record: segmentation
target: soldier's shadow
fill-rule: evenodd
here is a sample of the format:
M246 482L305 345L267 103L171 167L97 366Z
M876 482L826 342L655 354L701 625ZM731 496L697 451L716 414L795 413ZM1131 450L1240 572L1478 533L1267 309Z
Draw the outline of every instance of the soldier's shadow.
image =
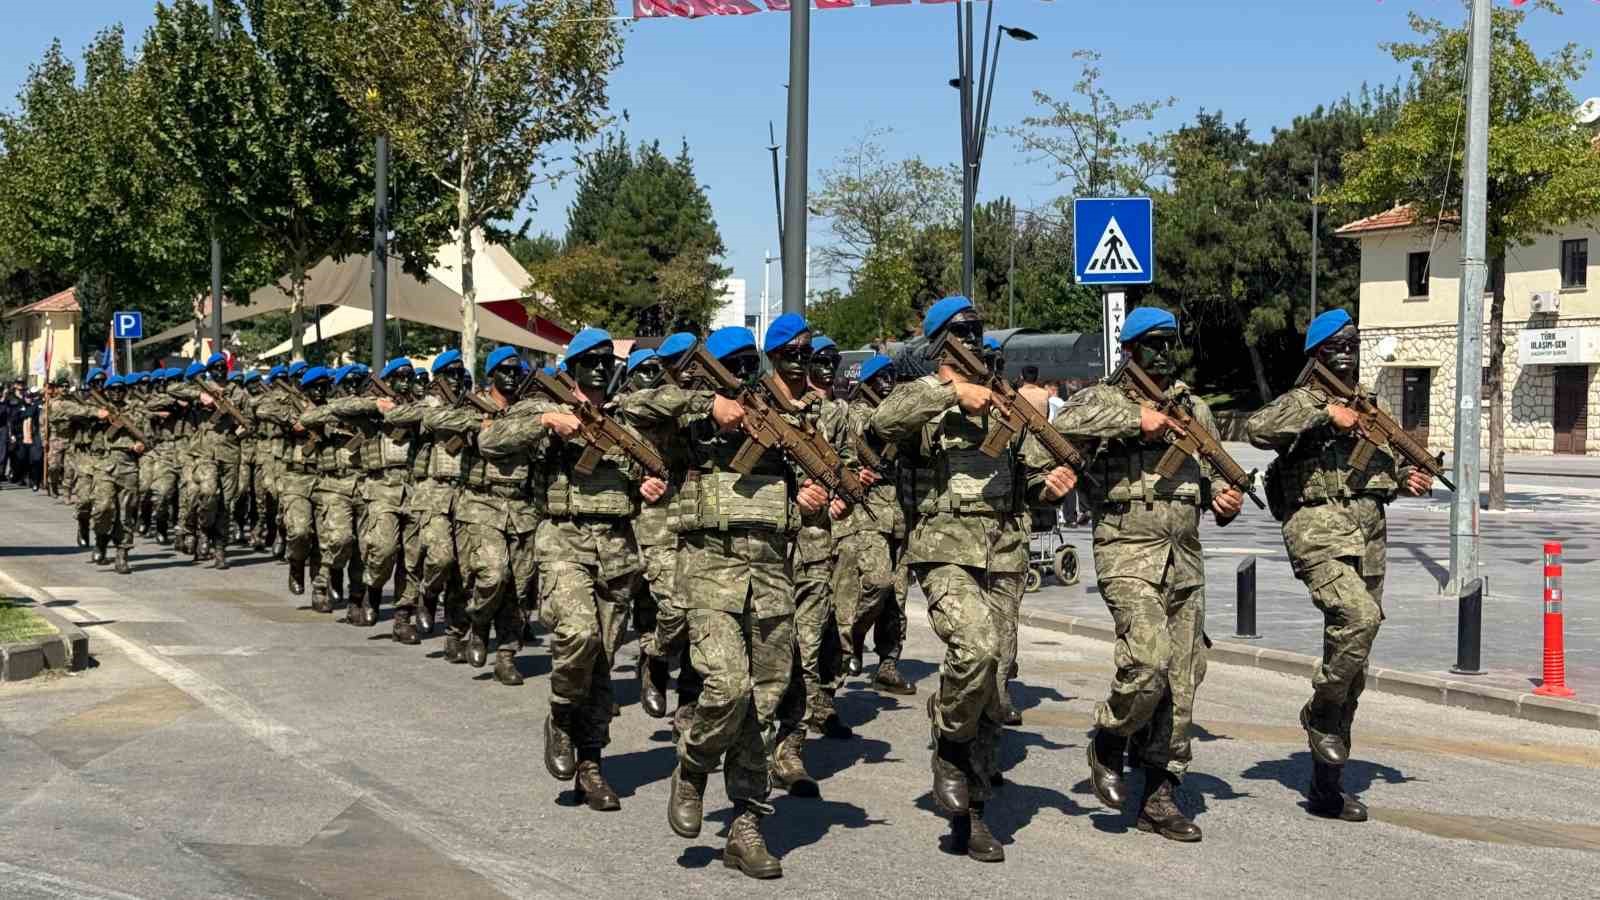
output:
M817 843L836 826L851 830L889 824L888 820L869 817L864 809L853 804L809 798L779 796L774 799L775 814L763 820L761 830L769 851L781 858L798 849ZM677 861L681 868L704 868L720 857L722 852L713 847L700 844L684 849ZM706 828L700 839L704 840L708 833L713 833L716 838L725 839L736 812L730 805L705 814Z
M880 692L867 685L858 685L846 688L841 694L837 706L842 720L852 728L858 728L876 719L881 713L909 709L900 696Z
M900 762L899 758L890 755L891 747L887 742L863 737L858 733L855 737L847 740L827 740L810 738L806 741L803 756L808 772L825 788L826 780L858 764L868 765L889 762Z
M1191 771L1185 775L1176 793L1177 804L1184 813L1198 822L1214 802L1248 798L1253 795L1236 791L1229 782L1209 774ZM1125 833L1136 821L1144 787L1144 774L1130 771L1124 775L1125 791L1128 797L1123 811L1107 810L1091 815L1090 820L1095 830L1115 834ZM1086 778L1073 786L1074 792L1083 794L1093 799L1094 794Z
M669 780L677 762L676 747L663 746L647 750L604 757L603 761L605 778L621 798L632 797L644 786ZM570 802L571 792L566 792L562 795Z
M1241 774L1246 780L1266 780L1275 781L1287 788L1302 793L1308 790L1312 774L1312 759L1309 750L1300 750L1285 758L1258 761ZM1403 784L1419 780L1396 768L1358 759L1352 759L1344 766L1343 781L1345 792L1361 795L1375 783Z
M1020 681L1012 681L1007 687L1013 703L1019 711L1025 711L1039 706L1046 701L1066 703L1078 698L1062 693L1053 687L1041 685L1030 685Z

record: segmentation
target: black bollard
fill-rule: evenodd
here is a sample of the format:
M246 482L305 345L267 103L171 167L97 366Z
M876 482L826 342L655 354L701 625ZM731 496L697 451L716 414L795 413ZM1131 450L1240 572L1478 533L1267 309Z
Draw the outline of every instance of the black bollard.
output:
M1251 555L1239 564L1236 575L1236 637L1246 639L1256 639L1260 637L1256 632L1256 581L1257 559Z
M1465 585L1459 597L1457 663L1451 670L1454 674L1469 675L1485 674L1481 668L1481 643L1482 607L1485 584L1484 578L1477 578Z

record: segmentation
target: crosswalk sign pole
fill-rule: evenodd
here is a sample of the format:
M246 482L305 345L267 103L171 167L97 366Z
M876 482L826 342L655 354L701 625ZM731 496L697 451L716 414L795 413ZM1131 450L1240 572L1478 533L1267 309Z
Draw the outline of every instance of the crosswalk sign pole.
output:
M1120 332L1125 316L1125 293L1120 286L1110 286L1102 288L1103 302L1103 361L1104 375L1109 376L1114 370L1119 361L1120 349Z

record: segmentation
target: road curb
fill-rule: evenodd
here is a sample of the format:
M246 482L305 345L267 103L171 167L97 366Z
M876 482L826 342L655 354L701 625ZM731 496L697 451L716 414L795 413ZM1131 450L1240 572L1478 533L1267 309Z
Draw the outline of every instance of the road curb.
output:
M88 659L88 637L78 626L45 607L39 598L47 595L37 589L22 585L0 572L0 576L20 589L16 592L29 601L31 610L49 622L58 631L55 635L0 645L0 682L16 682L34 677L47 670L79 672L86 667Z
M1509 716L1550 725L1600 731L1600 705L1543 697L1525 692L1391 669L1370 668L1367 675L1366 690L1408 697L1435 704ZM1243 666L1309 679L1321 662L1320 657L1235 642L1213 641L1208 651L1208 660L1218 663ZM1108 623L1075 616L1054 615L1024 610L1019 615L1019 622L1027 626L1109 642L1115 640L1114 628Z

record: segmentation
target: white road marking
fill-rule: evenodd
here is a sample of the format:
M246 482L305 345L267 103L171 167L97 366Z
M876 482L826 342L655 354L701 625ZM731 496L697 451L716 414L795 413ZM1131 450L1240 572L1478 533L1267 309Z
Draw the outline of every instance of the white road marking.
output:
M86 897L95 900L146 900L138 896L33 869L27 869L0 861L0 881L31 888L47 896L64 898L64 900L81 900Z
M151 645L149 649L162 656L170 657L177 656L231 656L246 657L260 655L270 648L255 646L240 646L228 647L208 645Z
M316 762L331 756L312 738L255 710L250 704L227 689L191 669L158 656L140 644L105 627L95 628L92 640L106 642L133 661L178 688L280 756L301 766L350 798L364 802L377 813L429 845L459 865L484 877L503 893L515 897L570 897L582 893L577 886L565 883L524 859L504 859L483 854L418 814L393 803ZM42 602L53 598L46 589L32 589L0 570L0 587ZM80 603L77 607L56 607L78 621L97 621L103 614Z

